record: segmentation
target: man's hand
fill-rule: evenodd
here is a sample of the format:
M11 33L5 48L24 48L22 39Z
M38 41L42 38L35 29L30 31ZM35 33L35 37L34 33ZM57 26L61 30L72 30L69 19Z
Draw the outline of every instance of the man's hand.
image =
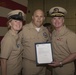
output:
M63 64L59 61L54 61L50 64L49 65L49 66L56 67L61 67L62 65Z

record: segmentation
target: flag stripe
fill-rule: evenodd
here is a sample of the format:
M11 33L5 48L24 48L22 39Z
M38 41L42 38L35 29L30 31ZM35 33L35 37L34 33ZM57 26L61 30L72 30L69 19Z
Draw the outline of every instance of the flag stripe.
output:
M15 10L13 9L18 9L23 10L26 14L27 10L27 7L22 5L10 0L5 0L7 1L3 0L0 0L0 6L11 9Z
M0 36L4 36L6 33L8 29L7 27L0 27Z
M13 1L20 4L24 6L26 6L27 9L28 4L28 0L11 0Z
M0 27L7 27L6 22L7 24L7 18L3 17L0 17Z
M2 17L7 17L7 14L11 11L13 10L3 7L0 7L0 12L1 10L0 15Z

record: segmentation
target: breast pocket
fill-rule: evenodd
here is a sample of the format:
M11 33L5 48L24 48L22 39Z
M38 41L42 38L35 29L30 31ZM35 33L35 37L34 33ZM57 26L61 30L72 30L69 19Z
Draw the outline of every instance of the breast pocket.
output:
M17 55L16 54L18 55L21 51L21 47L20 44L14 44L12 52L13 55Z
M58 44L62 46L66 45L66 39L62 38L58 38L57 41Z

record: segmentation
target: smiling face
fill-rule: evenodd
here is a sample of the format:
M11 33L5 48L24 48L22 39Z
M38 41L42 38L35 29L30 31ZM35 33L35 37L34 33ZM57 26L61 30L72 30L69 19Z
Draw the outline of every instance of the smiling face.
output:
M62 27L64 24L64 17L53 17L51 21L53 25L56 29Z
M32 21L35 26L38 27L42 26L44 19L45 19L44 14L42 10L36 10L33 15L32 17Z
M11 28L11 30L17 31L17 32L21 30L22 28L22 21L18 20L16 20L12 19L9 23L9 24Z

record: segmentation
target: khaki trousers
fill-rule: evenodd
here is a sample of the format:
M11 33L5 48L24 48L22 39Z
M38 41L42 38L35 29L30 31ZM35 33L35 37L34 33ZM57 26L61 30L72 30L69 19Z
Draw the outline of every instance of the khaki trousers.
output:
M25 59L23 59L23 67L22 74L25 75L45 75L45 69L47 68L40 66L36 66L36 62Z

